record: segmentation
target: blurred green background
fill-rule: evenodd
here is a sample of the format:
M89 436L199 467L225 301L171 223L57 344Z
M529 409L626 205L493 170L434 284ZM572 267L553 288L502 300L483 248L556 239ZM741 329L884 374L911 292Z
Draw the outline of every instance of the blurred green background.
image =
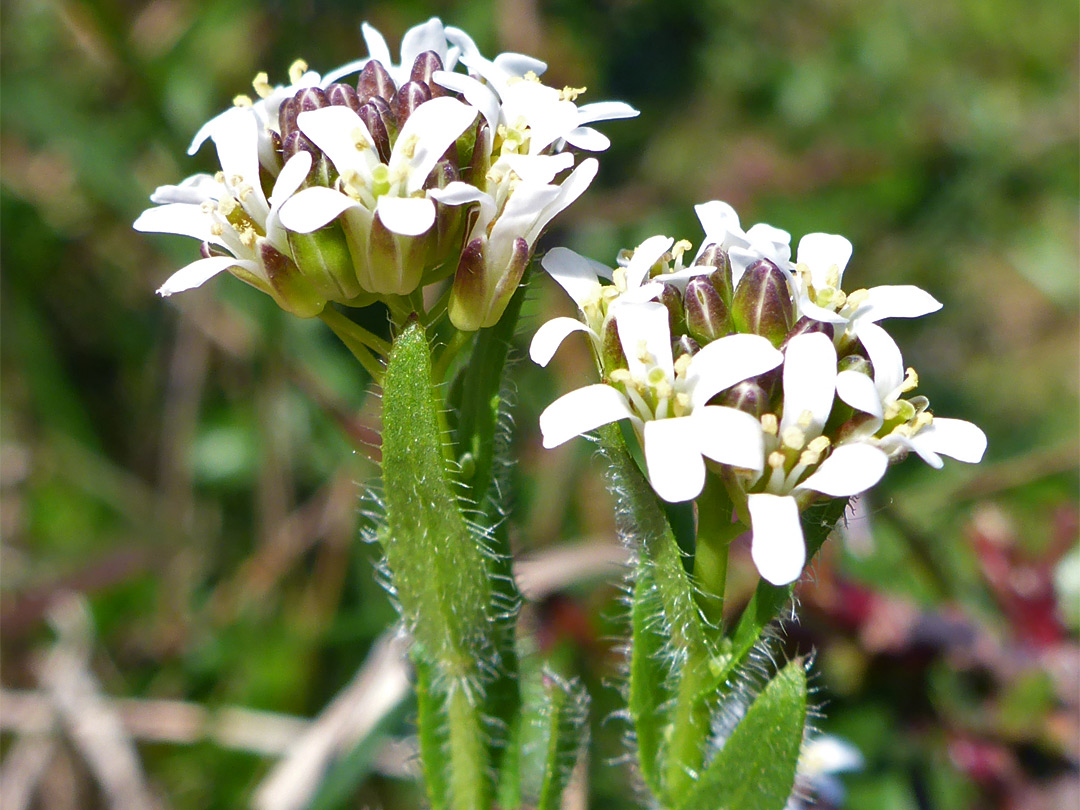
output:
M1066 807L1077 803L1080 585L1077 543L1078 16L1075 4L988 0L820 0L813 2L674 0L412 2L13 0L3 5L0 383L0 519L2 527L0 797L32 807L245 808L280 759L271 738L294 739L352 677L394 615L375 575L376 549L359 540L359 495L376 471L378 404L368 380L320 322L299 322L230 276L164 302L152 290L197 252L191 239L138 235L130 228L154 187L214 167L212 148L187 158L189 137L265 69L279 83L297 56L321 72L366 54L358 26L365 19L383 31L394 52L404 30L434 14L469 31L487 55L517 49L548 61L547 84L589 86L584 100L624 99L642 111L639 119L601 125L613 141L596 184L545 238L607 262L655 232L700 241L692 204L718 198L734 204L746 225L763 220L793 232L843 232L856 245L846 287L917 283L945 303L939 314L890 326L938 414L974 420L990 437L985 463L934 471L911 458L860 504L842 542L831 543L800 594L803 622L788 633L788 652L815 650L821 729L857 744L867 762L847 777L845 807L857 810ZM586 347L568 342L550 371L515 365L513 542L525 557L568 542L603 551L615 539L599 463L586 441L543 452L535 422L543 406L593 373ZM528 606L522 625L530 643L570 645L593 695L594 747L575 795L592 808L634 806L627 766L617 761L625 725L616 717L621 621L617 569L611 565ZM408 703L313 787L317 807L421 807L421 794L389 764L385 740L408 738ZM101 729L118 716L117 750L136 754L109 783L78 736L77 718ZM573 308L546 278L535 278L519 347L543 319ZM201 733L198 716L240 706L250 743L229 744ZM732 592L746 598L753 574L744 540L736 555ZM83 694L83 703L63 709L63 694Z

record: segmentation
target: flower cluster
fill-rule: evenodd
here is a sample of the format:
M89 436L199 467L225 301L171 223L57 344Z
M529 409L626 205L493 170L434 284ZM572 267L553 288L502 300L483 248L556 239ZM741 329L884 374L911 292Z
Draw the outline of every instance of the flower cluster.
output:
M820 497L842 498L861 493L878 482L889 465L913 451L934 467L942 467L940 454L968 462L980 461L987 441L980 429L965 421L932 417L925 396L908 397L919 379L912 368L905 369L898 346L878 322L889 317L917 317L940 309L940 304L916 286L886 286L844 293L840 284L852 247L842 235L808 234L801 240L793 263L788 233L761 223L743 231L733 208L715 201L695 208L707 236L693 261L683 265L691 244L661 236L647 239L611 270L561 247L545 255L542 265L579 306L580 319L556 318L539 329L530 348L533 360L545 366L566 336L581 330L589 335L603 382L565 394L542 413L540 423L546 448L617 420L628 419L643 448L648 478L659 496L672 503L698 498L709 474L720 476L740 519L753 528L752 556L763 578L777 585L798 578L806 559L800 512Z
M158 206L145 211L134 224L138 230L189 235L202 241L202 258L176 272L159 290L163 296L193 288L226 270L275 298L282 307L300 316L317 316L330 301L357 307L390 296L409 296L421 286L456 273L448 307L455 326L469 331L496 323L518 284L543 228L587 188L598 169L595 158L575 163L574 150L603 151L609 142L588 124L638 114L619 101L576 105L581 89L547 87L538 80L547 65L529 57L507 52L487 61L467 34L434 18L404 34L399 65L392 62L388 45L377 31L365 23L363 33L370 56L321 76L299 61L289 71L289 85L271 86L265 73L255 78L256 101L245 96L201 128L188 152L193 153L208 139L215 144L221 170L157 189L151 199Z

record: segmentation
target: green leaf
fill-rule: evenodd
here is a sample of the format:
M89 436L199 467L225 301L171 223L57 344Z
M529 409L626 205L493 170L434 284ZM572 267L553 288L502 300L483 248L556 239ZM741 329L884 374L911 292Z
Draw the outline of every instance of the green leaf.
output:
M387 523L380 537L384 546L396 596L413 635L429 660L437 664L439 676L454 681L475 679L478 658L491 654L489 611L491 606L487 556L462 515L443 450L444 437L440 418L441 410L432 385L430 352L424 329L414 321L395 339L385 374L383 404L383 482Z
M797 763L803 737L807 705L807 682L804 661L795 659L779 672L752 704L719 753L704 771L696 786L679 810L782 810L788 801L794 784Z

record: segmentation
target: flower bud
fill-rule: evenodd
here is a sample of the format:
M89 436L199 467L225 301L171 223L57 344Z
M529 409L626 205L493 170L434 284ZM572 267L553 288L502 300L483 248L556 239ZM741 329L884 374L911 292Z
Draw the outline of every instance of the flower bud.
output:
M334 83L327 88L326 95L329 104L333 106L345 106L351 109L355 112L359 112L361 106L357 91L350 85L339 83Z
M692 338L687 335L683 335L673 342L673 361L684 355L688 355L692 356L700 350L701 346Z
M731 315L737 332L757 334L765 337L776 346L780 346L791 327L793 318L793 306L786 278L776 265L765 259L754 262L747 268L739 283L734 295Z
M785 337L780 348L782 349L795 337L799 335L819 332L825 334L831 339L833 339L835 332L833 324L815 320L803 315L795 324Z
M720 404L740 410L759 418L767 411L769 404L769 398L765 390L753 380L745 380L728 389L720 395Z
M387 71L378 60L371 60L365 66L358 77L357 90L360 104L364 104L372 98L378 97L389 103L395 92L395 84Z
M243 273L233 273L260 289L268 291L282 308L300 317L316 317L326 306L326 299L318 295L312 286L302 275L294 263L286 256L264 241L260 246L259 254L269 287L246 278Z
M733 297L733 290L731 264L727 252L715 244L710 244L702 253L695 263L695 266L710 266L716 268L708 277L726 306L730 308Z
M432 95L427 85L419 82L410 81L402 85L392 99L391 106L398 126L402 127L415 109L421 104L431 99Z
M330 105L325 92L321 88L315 87L309 87L298 91L295 97L298 113L324 108Z
M873 378L873 370L872 365L868 359L858 354L852 354L841 358L838 363L838 372L847 371L855 371L866 375Z
M687 329L691 337L703 345L728 334L731 328L731 320L729 311L713 284L707 277L699 276L691 279L687 284L685 296L685 308Z
M673 284L664 283L660 298L660 302L667 308L669 316L669 327L671 336L684 333L685 312L681 293Z
M603 368L603 374L606 376L616 369L627 369L628 365L618 332L615 317L610 317L603 323L601 339L601 360Z
M381 161L385 164L389 162L392 149L390 136L382 113L379 104L372 100L362 105L358 112L373 139ZM388 112L390 106L382 102Z
M291 97L280 104L278 115L279 117L279 130L283 142L289 135L297 130L297 126L296 121L298 113L298 107L295 98Z
M429 269L424 275L421 284L425 285L441 279L455 270L454 266L446 257L459 255L464 234L465 215L466 211L462 206L451 206L436 201L436 218L434 228L429 232L434 238L429 241L429 254L426 264ZM449 161L443 160L436 164L424 185L424 189L443 188L461 178L455 165Z
M410 81L420 82L427 85L431 93L431 97L435 98L447 95L446 89L433 82L432 79L434 72L443 70L444 66L439 56L433 51L428 50L418 55L415 60L411 70Z
M454 326L463 331L473 331L497 323L519 283L527 266L531 253L530 247L524 238L518 237L513 240L509 256L504 260L494 259L496 266L488 265L494 258L486 255L485 239L477 236L463 249L456 273L449 304L449 315Z

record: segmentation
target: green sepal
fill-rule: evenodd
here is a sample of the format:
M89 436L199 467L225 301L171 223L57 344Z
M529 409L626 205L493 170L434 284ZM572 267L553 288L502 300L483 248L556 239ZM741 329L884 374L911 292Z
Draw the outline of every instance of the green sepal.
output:
M753 702L720 751L704 771L679 810L782 810L788 802L793 788L807 714L807 681L804 661L796 659L786 665Z

